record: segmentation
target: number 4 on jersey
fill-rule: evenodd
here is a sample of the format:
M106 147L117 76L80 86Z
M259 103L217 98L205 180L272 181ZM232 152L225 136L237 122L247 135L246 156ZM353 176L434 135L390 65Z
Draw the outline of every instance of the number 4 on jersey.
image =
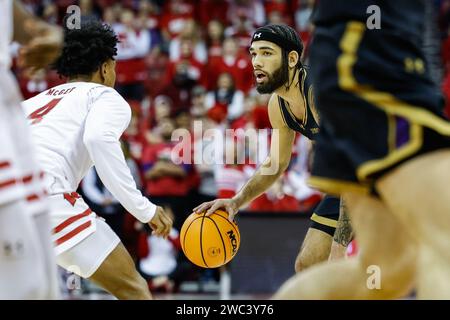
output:
M30 123L33 125L42 121L43 117L53 109L59 103L62 98L57 98L59 99L54 99L52 100L44 106L38 109L29 115L28 119L34 120Z

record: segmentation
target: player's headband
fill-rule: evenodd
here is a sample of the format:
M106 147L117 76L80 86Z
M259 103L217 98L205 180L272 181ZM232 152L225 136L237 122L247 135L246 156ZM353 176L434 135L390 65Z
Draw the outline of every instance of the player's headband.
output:
M251 44L255 41L268 41L276 44L289 52L292 51L297 51L300 55L302 52L302 48L298 46L299 45L277 34L270 31L257 29L259 30L256 30L252 37Z

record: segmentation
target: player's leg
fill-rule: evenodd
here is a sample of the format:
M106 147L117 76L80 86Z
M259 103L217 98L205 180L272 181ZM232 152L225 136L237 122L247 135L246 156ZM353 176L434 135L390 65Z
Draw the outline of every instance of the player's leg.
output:
M58 264L65 269L75 273L84 278L88 278L112 294L119 299L152 299L146 282L137 271L134 263L131 257L117 236L107 224L102 219L97 219L95 232L71 248L58 255L57 260Z
M349 218L347 212L346 206L342 197L341 196L339 214L339 218L337 223L336 230L334 234L329 257L329 261L337 260L345 257L348 245L352 241L353 237L353 229Z
M377 188L393 212L409 222L409 227L414 233L415 237L419 243L418 250L417 290L419 298L436 299L450 299L450 252L447 247L450 242L450 190L448 186L450 179L450 150L439 151L422 156L408 162L379 180Z
M42 254L35 228L27 209L25 201L20 200L0 205L0 300L7 299L47 299L47 283L43 266Z
M148 285L144 278L139 274L130 255L121 242L117 246L89 279L101 286L119 299L130 300L141 300L152 299L152 296L149 290Z
M327 263L322 263L294 276L283 285L274 297L276 299L377 299L398 298L403 296L411 290L415 269L416 246L403 226L392 214L380 200L369 196L353 194L347 194L346 198L347 204L357 240L361 251L358 256ZM379 289L376 280L372 288L371 277L378 277L374 272L380 271L379 277Z
M295 271L298 272L303 271L308 268L316 264L327 260L329 256L332 239L331 235L323 231L310 227L307 232L302 244L299 252L295 261Z
M327 260L330 254L330 250L336 228L339 215L339 199L327 195L318 206L311 217L311 225L307 232L300 249L295 262L295 271L298 272L302 271L313 265Z

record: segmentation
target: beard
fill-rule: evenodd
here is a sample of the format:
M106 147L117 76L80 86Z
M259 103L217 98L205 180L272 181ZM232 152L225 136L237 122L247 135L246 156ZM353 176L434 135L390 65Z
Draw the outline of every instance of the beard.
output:
M288 71L284 69L282 65L270 75L271 74L267 74L267 81L264 83L257 84L256 89L258 93L262 94L266 94L273 93L274 91L282 86L289 81L289 75Z

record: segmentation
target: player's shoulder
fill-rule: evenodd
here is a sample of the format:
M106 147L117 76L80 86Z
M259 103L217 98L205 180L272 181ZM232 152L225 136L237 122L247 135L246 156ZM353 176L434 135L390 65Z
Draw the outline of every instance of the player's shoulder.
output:
M283 120L282 114L280 108L279 101L280 97L275 93L272 93L268 103L268 110L269 118L272 128L281 128L286 127L285 123Z
M113 99L120 102L125 103L127 102L125 100L114 88L99 84L91 83L89 83L89 84L86 88L88 92L89 97L94 101L98 99Z
M278 101L279 97L276 93L272 93L269 99L269 104L268 102L269 107L279 106L278 105Z

